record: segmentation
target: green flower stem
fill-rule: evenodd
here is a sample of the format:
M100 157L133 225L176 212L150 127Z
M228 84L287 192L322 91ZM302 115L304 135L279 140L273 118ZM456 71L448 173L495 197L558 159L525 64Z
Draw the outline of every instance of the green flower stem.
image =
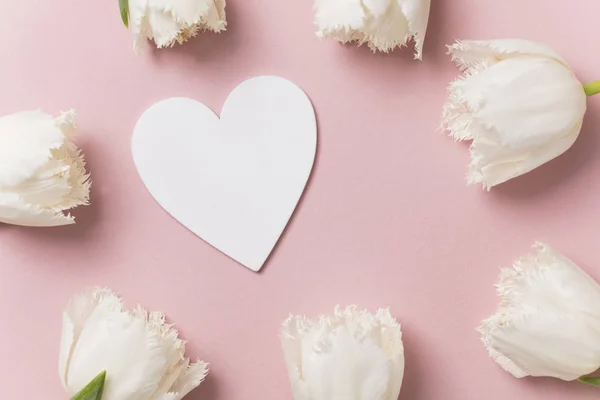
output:
M103 371L97 376L84 388L70 400L101 400L103 393L106 376L106 371Z
M586 384L598 387L600 387L600 378L596 377L582 377L578 379L578 381Z
M583 85L584 89L585 92L587 96L592 96L600 93L600 80L593 82Z

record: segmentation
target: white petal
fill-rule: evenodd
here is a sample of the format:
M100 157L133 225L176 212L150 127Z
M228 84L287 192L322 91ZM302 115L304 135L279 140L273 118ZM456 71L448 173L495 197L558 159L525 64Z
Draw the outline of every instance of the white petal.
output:
M328 36L335 32L343 29L350 30L359 30L364 26L365 14L361 0L315 0L315 22L319 28L318 35L323 36Z
M303 379L302 370L303 363L302 358L302 351L303 345L302 341L306 333L313 327L315 323L306 317L299 317L291 316L284 321L281 333L281 339L282 347L290 381L295 400L311 400L310 391Z
M282 344L294 395L295 400L341 400L345 399L368 400L397 400L400 389L404 367L404 361L400 327L387 310L380 310L375 316L364 311L358 313L352 306L344 311L337 309L334 317L324 317L315 322L301 317L290 317L284 324L282 332Z
M177 393L168 393L153 398L150 400L181 400L183 396L181 396Z
M361 343L357 341L347 327L340 327L336 333L335 339L330 342L307 342L303 347L303 373L304 379L315 399L336 399L340 400L352 398L365 399L385 399L388 388L390 373L388 359L383 351L372 341ZM350 386L348 382L355 382ZM320 347L327 346L326 350Z
M3 191L17 193L26 203L35 204L42 208L57 211L64 211L82 205L89 205L89 195L91 183L88 174L85 169L85 162L82 154L74 145L68 143L59 149L52 150L52 158L40 168L36 172L33 176L15 186L2 188Z
M167 393L157 393L164 376L170 375L173 370L185 371L187 360L183 358L185 344L177 336L177 332L165 323L163 314L157 313L147 313L139 307L131 312L124 309L121 300L109 291L105 290L100 297L97 293L91 294L95 306L87 318L71 353L66 380L68 392L72 396L82 388L98 373L103 370L107 370L107 380L103 400L147 400Z
M549 376L571 381L600 368L600 311L597 306L600 302L600 286L590 277L572 262L546 245L537 244L537 254L527 255L516 262L513 269L503 270L498 289L502 301L495 315L484 321L480 328L482 339L491 356L505 369L517 377L532 376Z
M376 8L372 6L369 8L366 1L362 0L367 10L367 16L364 27L360 31L355 33L355 39L360 43L367 43L371 50L387 52L397 47L401 47L406 45L411 36L409 33L408 21L400 6L396 1L390 0L385 1L387 7L383 13L381 7Z
M66 140L65 133L51 115L36 111L29 111L5 116L0 118L0 187L14 186L29 178L51 158L51 150L60 148Z
M374 51L382 51L387 52L397 47L404 46L414 35L416 44L416 58L421 58L422 49L429 13L429 0L315 0L315 22L318 28L317 36L322 37L331 37L343 43L356 42L360 45L366 43Z
M122 399L141 400L148 400L156 390L165 370L169 349L165 349L160 340L147 331L146 316L141 312L130 314L117 310L111 310L99 305L89 319L81 334L80 340L76 346L72 356L69 370L68 391L70 396L74 395L90 381L94 375L103 370L107 370L107 380L103 400L118 400Z
M499 40L479 41L466 40L464 41L457 41L455 44L448 46L449 52L454 62L463 70L477 69L489 66L506 59L518 56L538 56L544 58L549 58L568 66L565 60L557 53L546 45L521 39L497 39Z
M175 354L175 358L172 356L169 362L172 366L164 376L153 398L160 398L161 395L167 394L176 395L182 398L202 383L208 373L208 364L200 360L190 365L189 359L183 359L183 352L180 354Z
M581 84L570 70L562 65L551 60L543 59L515 58L498 64L468 79L470 86L477 89L473 91L465 90L464 98L470 104L474 119L484 126L492 126L497 133L497 137L501 145L512 148L522 148L542 145L565 134L581 123L586 110L586 97Z
M148 0L149 8L155 10L171 15L173 19L177 20L184 24L189 26L201 23L202 28L217 32L225 29L225 10L226 4L225 0Z
M7 193L0 191L0 222L9 224L34 227L50 227L74 224L74 217L68 214L66 215L61 212L49 209L43 209L36 205L26 203L18 194L12 193Z
M142 52L146 47L148 38L151 38L152 34L148 19L146 16L148 12L148 0L128 0L129 14L129 27L133 37L134 43L134 49L138 52Z
M400 4L403 13L406 17L408 21L408 27L409 35L413 36L415 43L415 59L422 59L422 53L429 19L430 11L430 0L398 0Z
M58 370L62 385L65 390L67 389L67 385L68 365L72 349L75 343L75 335L76 327L71 318L65 313L63 313L61 338L60 341L59 359Z
M208 373L208 365L206 362L199 360L191 365L187 359L183 371L171 389L171 391L179 393L183 397L202 383Z
M60 348L59 363L59 372L64 388L67 389L68 374L69 364L74 347L78 341L85 323L100 301L113 302L113 308L121 307L121 302L108 289L99 289L74 296L70 301L63 313L63 324Z
M391 400L396 400L401 389L404 375L405 362L404 355L404 346L402 340L402 336L401 327L397 320L393 317L388 309L381 309L377 311L376 318L382 328L379 332L381 336L379 339L381 346L391 360L391 378L389 383L388 393Z
M470 149L472 161L469 167L468 183L482 183L487 189L529 172L564 153L574 144L581 129L581 123L573 127L571 131L553 141L535 148L530 148L516 153L509 148L498 147L492 143L481 140L474 142Z
M133 35L135 48L140 51L146 39L153 40L158 48L171 46L176 42L181 43L193 36L200 30L209 30L215 32L220 32L226 29L225 0L130 0L130 22Z
M166 371L161 380L158 384L157 388L152 398L158 397L167 393L171 392L171 389L175 382L182 374L184 370L189 362L187 359L182 361L183 355L183 350L172 353L166 363L166 365L171 365Z
M208 373L208 364L200 360L195 363L191 364L188 358L184 357L185 349L185 342L177 338L177 332L170 326L164 324L164 316L159 313L150 313L150 322L155 325L154 329L158 331L164 339L165 345L175 350L168 355L165 373L153 396L159 396L167 393L171 393L182 398L198 386L204 379Z

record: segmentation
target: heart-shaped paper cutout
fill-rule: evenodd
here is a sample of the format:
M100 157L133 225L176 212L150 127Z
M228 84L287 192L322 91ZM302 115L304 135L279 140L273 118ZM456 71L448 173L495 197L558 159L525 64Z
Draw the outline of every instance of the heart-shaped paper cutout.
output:
M220 118L204 104L188 98L171 98L153 105L140 117L133 134L132 147L134 162L145 185L157 202L178 221L220 251L254 271L259 271L279 239L297 205L310 175L315 158L317 138L315 113L310 100L302 90L292 82L279 77L263 76L247 80L234 89L226 101Z

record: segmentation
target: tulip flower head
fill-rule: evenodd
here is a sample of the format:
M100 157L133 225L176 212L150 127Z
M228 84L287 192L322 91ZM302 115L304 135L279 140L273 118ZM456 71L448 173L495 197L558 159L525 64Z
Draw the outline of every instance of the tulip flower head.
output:
M428 23L430 7L430 0L357 0L351 1L329 0L315 0L315 21L318 28L317 36L322 37L331 37L343 43L356 42L360 45L366 43L371 50L386 52L406 45L413 38L415 43L415 59L421 59L423 46Z
M29 226L57 226L75 223L74 217L64 212L80 205L87 205L89 201L90 181L85 169L84 157L72 141L75 135L76 128L74 123L75 115L74 111L69 111L56 118L39 111L30 111L0 117L0 223Z
M537 243L536 253L525 256L515 262L514 268L503 270L497 287L501 302L496 314L483 321L479 329L484 343L491 357L503 368L518 378L529 376L545 376L570 381L600 369L600 285L574 263L545 244Z
M147 312L139 307L132 310L125 309L120 298L107 289L97 289L74 297L69 304L63 314L63 326L59 362L59 371L64 388L70 396L74 396L102 371L106 371L106 380L102 400L180 400L203 381L207 373L207 364L203 362L191 363L185 356L185 342L178 338L177 332L172 326L165 323L164 315L157 312Z
M332 317L322 317L316 321L303 317L291 316L284 322L281 335L282 345L295 400L397 400L400 391L404 370L404 354L400 324L390 315L389 310L380 310L374 315L364 311L357 311L353 306L343 310L337 307Z
M194 36L200 31L211 31L217 33L226 30L225 0L119 0L123 22L130 28L134 38L134 48L139 52L145 47L147 40L152 40L158 48L169 47L177 43L181 44Z
M468 183L480 183L487 189L528 172L557 157L569 149L578 137L586 110L586 90L563 58L547 46L522 40L493 40L489 41L461 41L449 47L449 54L465 75L452 83L449 89L449 99L443 110L443 124L454 139L472 141L470 150L471 160L468 176Z

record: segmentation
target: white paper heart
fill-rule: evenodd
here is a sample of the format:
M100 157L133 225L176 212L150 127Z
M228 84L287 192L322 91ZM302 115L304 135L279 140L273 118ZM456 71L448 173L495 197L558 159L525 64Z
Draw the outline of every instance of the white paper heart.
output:
M223 253L254 271L259 271L279 239L297 205L310 175L315 158L317 138L315 113L310 100L302 90L292 82L279 77L264 76L250 79L242 83L229 95L222 110L221 119L204 104L188 98L171 98L151 106L140 118L134 130L132 148L135 165L146 187L159 204L182 224Z

